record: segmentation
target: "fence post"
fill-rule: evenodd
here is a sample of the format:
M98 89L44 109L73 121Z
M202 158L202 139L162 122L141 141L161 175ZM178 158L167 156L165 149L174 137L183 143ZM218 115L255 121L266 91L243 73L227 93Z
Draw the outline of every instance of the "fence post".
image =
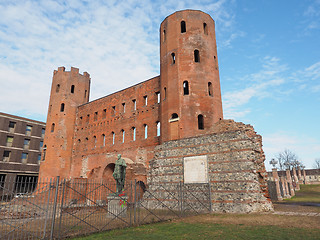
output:
M65 188L66 186L66 179L64 179L62 184L63 186L62 194L61 199L60 213L59 228L59 232L58 230L59 236L58 234L58 239L61 239L61 227L62 217L62 213L64 205Z
M137 202L136 195L136 183L137 183L135 178L134 194L134 224L136 224L136 206Z
M56 210L57 204L57 200L58 192L59 184L60 176L57 176L56 181L56 186L54 199L53 208L51 229L50 236L50 240L53 239L54 226L55 222Z
M208 181L208 185L209 197L210 204L209 205L209 210L211 214L212 211L212 201L211 190L211 186L210 181Z

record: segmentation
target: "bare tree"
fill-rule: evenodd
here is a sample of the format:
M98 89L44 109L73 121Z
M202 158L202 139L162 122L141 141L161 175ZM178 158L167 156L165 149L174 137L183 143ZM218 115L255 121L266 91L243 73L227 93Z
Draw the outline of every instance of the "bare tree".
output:
M315 169L319 169L320 171L320 158L316 158L318 159L315 159L315 161L313 165L313 166Z
M295 168L300 167L304 166L303 165L298 159L298 157L295 153L288 149L286 149L283 151L278 153L275 157L278 161L278 165L279 165L278 169L280 170L284 170L288 169L291 170L294 166Z

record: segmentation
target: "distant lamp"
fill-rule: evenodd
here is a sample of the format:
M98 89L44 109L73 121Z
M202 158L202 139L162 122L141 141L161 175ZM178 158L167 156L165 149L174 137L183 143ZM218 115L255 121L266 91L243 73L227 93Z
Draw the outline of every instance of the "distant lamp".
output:
M272 158L270 162L269 163L274 166L272 167L275 168L275 167L278 162L278 161L273 158Z

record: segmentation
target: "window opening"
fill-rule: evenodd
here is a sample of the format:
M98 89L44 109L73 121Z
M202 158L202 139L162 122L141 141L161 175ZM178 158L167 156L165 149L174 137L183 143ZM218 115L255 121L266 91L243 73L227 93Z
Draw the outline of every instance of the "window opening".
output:
M175 53L173 53L171 54L172 60L172 64L175 64L175 59L176 61L175 57Z
M166 87L164 87L164 101L166 98Z
M60 112L64 112L65 105L66 104L62 103L60 108Z
M126 109L125 103L122 103L122 107L123 113L125 113L125 109Z
M133 135L133 141L136 141L136 128L134 127L132 127Z
M189 88L188 81L184 81L183 84L183 91L184 95L189 95Z
M11 151L4 151L3 154L3 162L9 162L11 154Z
M11 136L7 136L6 145L7 147L11 147L13 142L13 137Z
M145 139L147 139L148 135L148 127L145 123L144 125Z
M114 106L112 106L112 115L115 115L116 111L116 107Z
M45 129L43 127L41 133L41 138L44 138L45 134Z
M145 107L146 105L147 107L148 101L148 100L147 96L144 96Z
M74 93L75 86L73 84L71 87L71 93Z
M115 142L115 134L116 133L112 132L112 143L114 146Z
M160 136L160 122L158 122L160 121L156 122L157 132L157 136Z
M122 131L122 143L126 142L125 141L125 132L122 128L121 133Z
M24 139L24 146L23 147L25 150L29 149L30 141L30 139Z
M58 93L60 89L60 84L57 84L56 89L56 93Z
M88 97L87 96L87 90L85 90L84 98Z
M94 149L95 148L96 148L97 139L96 136L93 136Z
M26 133L25 134L29 136L31 136L32 126L28 125L26 127Z
M48 146L44 145L42 159L42 161L45 161L46 153L47 147Z
M201 115L198 115L198 128L199 130L203 130L204 128L204 120L203 115L199 114Z
M103 141L103 146L105 146L105 134L102 134L102 141L103 139L102 143Z
M156 92L157 98L157 103L160 103L161 99L161 97L160 92Z
M106 109L104 109L102 113L102 118L105 119L106 117Z
M22 155L21 159L23 164L26 164L28 159L28 153L22 153Z
M166 30L164 28L163 33L163 42L166 41Z
M86 122L89 123L90 118L90 114L87 114Z
M40 165L41 159L41 154L38 154L38 165Z
M208 82L208 92L209 96L213 96L212 83L210 82Z
M134 99L132 100L133 104L133 108L135 112L136 110L136 99Z
M203 23L204 34L208 35L208 33L207 24L205 23Z
M199 50L194 50L194 61L196 62L200 62Z
M98 117L98 112L95 112L94 115L94 121L97 121Z
M54 132L55 127L55 123L52 123L51 128L51 132Z
M43 141L40 141L39 149L40 151L41 152L43 148Z
M9 123L9 129L8 129L10 133L13 133L15 129L16 123L11 121Z
M181 21L181 33L187 32L186 31L186 25L185 21Z
M171 117L171 120L178 120L179 118L177 113L173 113Z

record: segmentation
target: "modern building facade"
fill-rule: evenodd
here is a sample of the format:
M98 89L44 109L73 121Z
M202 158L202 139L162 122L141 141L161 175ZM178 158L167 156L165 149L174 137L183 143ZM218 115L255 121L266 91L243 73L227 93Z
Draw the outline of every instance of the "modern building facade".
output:
M27 181L26 179L30 179L31 182L38 177L41 155L45 131L45 124L46 123L29 119L0 112L0 185L2 190L5 187L8 181L17 183ZM15 192L22 190L19 184L15 184ZM10 187L11 191L12 187Z

